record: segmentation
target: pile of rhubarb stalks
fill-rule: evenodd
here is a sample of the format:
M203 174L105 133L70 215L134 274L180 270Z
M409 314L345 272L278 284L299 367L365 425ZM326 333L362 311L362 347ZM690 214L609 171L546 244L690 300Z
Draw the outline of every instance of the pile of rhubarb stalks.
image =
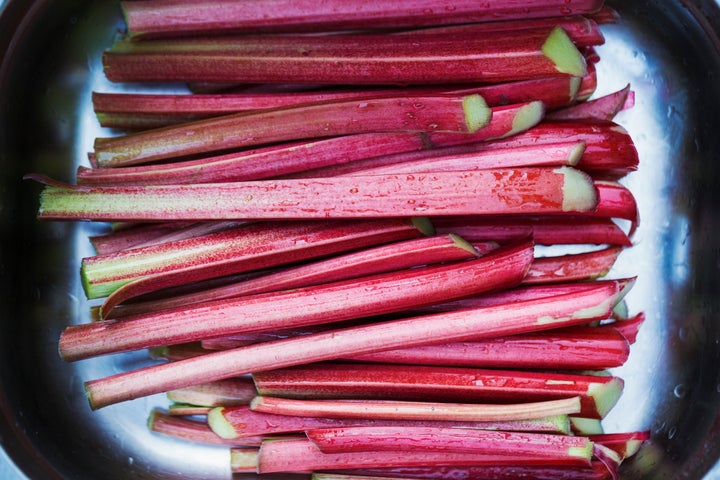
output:
M150 413L149 426L153 431L193 441L229 446L232 473L299 473L318 480L403 479L618 479L622 465L649 437L648 432L605 432L602 421L621 396L624 381L608 372L626 362L644 315L630 315L623 298L636 279L607 276L619 254L631 245L638 218L635 198L619 180L638 167L638 154L629 135L613 118L635 102L631 88L596 97L601 25L618 21L618 14L598 1L535 0L526 2L415 0L293 2L273 0L251 2L148 0L122 3L128 30L102 57L107 79L125 85L123 93L93 93L98 120L114 134L98 139L72 185L33 173L27 177L43 183L38 217L44 220L104 222L108 231L89 238L97 254L81 260L82 283L92 306L91 322L69 325L59 337L59 353L67 362L147 348L156 364L85 382L92 409L166 392L172 406ZM182 93L153 93L152 83L160 90L187 85Z

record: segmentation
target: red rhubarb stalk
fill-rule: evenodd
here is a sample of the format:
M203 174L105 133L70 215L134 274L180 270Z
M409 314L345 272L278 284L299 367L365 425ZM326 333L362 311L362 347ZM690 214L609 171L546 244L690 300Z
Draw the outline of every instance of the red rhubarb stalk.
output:
M535 259L523 283L528 284L563 282L586 280L593 280L608 274L624 247L615 246L596 251L556 256L540 257Z
M378 220L374 221L306 222L279 222L246 224L236 228L197 237L134 248L111 254L89 257L82 259L81 274L84 288L88 298L97 298L109 295L120 287L135 280L148 277L162 276L163 282L152 282L153 289L146 288L145 292L191 282L285 264L384 243L417 237L429 232L426 223L406 220Z
M563 464L567 462L567 458L548 459L534 456L456 453L440 452L361 452L326 454L321 452L310 440L303 439L263 441L258 454L257 473L288 472L306 472L316 470L335 470L344 469L435 465L440 466L458 465L467 466L490 465L532 465Z
M568 464L589 465L592 456L593 444L587 437L538 433L494 431L440 427L384 427L364 426L362 427L337 427L307 430L307 437L324 453L337 453L371 451L440 452L451 452L473 453L481 455L525 455L535 458L547 457L551 462L564 457Z
M631 318L617 321L613 325L628 341L631 344L635 343L640 328L645 320L645 314L641 312Z
M561 120L584 119L594 119L612 121L621 110L628 108L628 99L630 99L632 105L633 94L632 96L629 83L625 88L607 95L552 112L546 118L550 121Z
M543 216L477 217L441 217L432 219L438 233L444 233L453 232L470 242L495 241L502 244L517 241L523 238L532 238L536 244L545 245L572 244L584 244L630 246L631 241L625 232L610 219L598 218L585 218L572 216L564 217L555 217Z
M471 259L479 255L479 251L456 235L450 234L392 243L365 249L284 269L233 283L192 293L176 295L163 299L125 305L121 311L122 316L133 315L199 303L208 301L310 286L394 271L418 266Z
M442 480L474 479L493 480L516 480L520 478L530 478L534 480L607 480L611 478L605 465L595 459L590 467L578 466L547 465L541 466L536 465L530 466L519 465L507 466L432 466L384 468L342 469L343 474L331 474L319 473L313 474L312 480L396 480L413 479Z
M485 151L491 149L495 151L504 149L502 145L496 150L490 141L496 139L509 137L525 131L541 122L544 112L544 108L541 102L533 101L526 103L509 105L492 108L492 118L489 124L485 127L472 134L428 134L424 137L429 149L422 151L408 152L380 156L311 170L289 176L289 178L321 178L345 175L356 175L363 170L431 157L437 155L453 155Z
M630 350L628 340L612 326L594 327L579 326L565 329L484 340L422 346L392 350L348 358L347 360L378 363L394 363L414 365L432 365L462 367L525 369L594 370L600 370L621 366L627 360Z
M594 210L597 196L594 184L587 175L570 167L538 167L534 168L500 169L466 172L447 172L412 175L379 175L308 179L268 180L235 183L133 187L77 187L66 185L46 185L42 193L38 218L51 220L91 219L98 221L131 220L136 221L234 219L238 220L281 219L324 219L507 214L575 213Z
M250 407L253 411L278 415L335 418L353 418L383 420L468 422L500 422L516 420L537 419L555 415L567 415L581 412L580 397L567 397L557 400L508 404L493 404L432 402L353 399L349 400L301 400L276 397L258 396L251 402Z
M558 373L493 370L448 367L371 364L322 364L253 373L253 377L260 395L318 399L327 398L342 398L437 401L467 401L520 402L539 401L580 396L582 405L581 416L592 418L603 418L615 404L621 393L624 384L618 377Z
M640 218L637 204L633 193L625 186L615 181L596 180L595 185L597 189L598 197L598 201L596 207L592 212L588 212L587 215L624 219L630 222L629 234L631 237L639 225Z
M416 160L410 160L383 166L358 170L352 175L373 175L425 173L455 171L469 171L502 168L533 167L542 166L573 166L577 164L585 148L583 143L564 143L527 147L520 147L513 149L488 149L484 151L457 154L453 155L442 155L441 150L432 156L428 155Z
M650 440L651 436L650 431L636 431L632 432L627 432L608 434L598 434L589 436L591 440L615 451L619 456L623 460L636 454L644 442Z
M594 13L601 9L603 2L596 0L583 0L569 4L563 0L545 0L541 2L526 3L502 1L487 2L431 0L416 1L396 0L383 0L370 3L359 1L333 1L304 5L288 0L267 0L241 6L229 1L194 1L162 0L149 4L131 1L122 2L123 12L127 22L130 35L144 37L167 36L182 36L190 34L215 33L290 32L380 28L415 27L428 25L469 23L516 19L568 16Z
M248 346L119 374L85 383L91 407L97 408L130 399L200 383L199 376L206 382L247 373L269 370L337 358L344 356L367 353L407 346L427 344L430 339L437 342L461 341L467 338L525 332L584 323L607 316L617 294L617 288L600 287L584 293L482 309L451 314L439 314L336 330L324 333ZM489 283L497 288L508 288L508 282L493 278ZM500 278L508 279L510 267L504 267ZM493 276L490 268L478 280Z
M90 236L89 239L97 255L101 255L115 252L136 246L142 244L149 243L168 234L173 233L188 226L197 224L194 222L159 222L161 223L139 224L135 224L126 228L111 231L106 233Z
M159 94L94 92L92 97L95 112L102 127L137 129L154 128L228 114L291 106L305 103L335 101L343 99L385 96L446 94L481 95L491 107L540 101L549 109L566 107L576 101L581 82L579 77L565 76L541 78L474 87L451 86L441 87L430 86L398 88L363 88L328 90L304 92L228 93L212 94Z
M403 131L417 132L442 131L469 133L477 131L490 121L491 112L480 95L438 95L432 96L378 97L306 104L251 113L234 114L116 137L98 138L95 142L95 157L99 166L124 166L223 150L294 140L372 132Z
M422 134L404 133L367 133L285 144L187 161L119 168L80 168L77 173L78 183L85 185L146 185L197 183L216 183L252 180L276 177L377 156L426 149Z
M256 390L250 377L239 377L237 378L230 378L174 390L167 392L167 396L170 401L183 404L214 407L214 406L247 405L256 395Z
M561 27L540 27L519 31L497 31L487 35L476 35L472 32L458 32L450 36L443 33L407 33L403 34L277 35L135 41L120 41L102 55L105 75L113 82L193 82L197 81L278 84L392 85L405 84L492 83L564 75L580 77L585 75L587 70L585 59Z
M433 404L448 415L452 411L456 417L452 420L433 420L443 416L439 412L435 413L426 408L425 418L419 420L420 405L417 405L415 420L405 420L398 418L382 418L343 416L322 417L315 415L291 415L267 413L251 409L247 406L217 407L208 412L208 424L217 435L229 439L241 436L274 435L285 433L300 433L311 429L353 426L366 426L384 427L413 426L467 428L489 430L524 431L555 433L566 433L570 430L567 414L557 414L528 419L483 421L469 419L477 415L482 406L459 405L453 411L450 404ZM573 402L564 400L568 411L579 408L579 400ZM546 408L550 411L550 405L526 405L528 412L533 408ZM410 407L406 403L394 402L408 412ZM468 419L462 419L462 407L466 407ZM356 408L370 403L364 402L355 405ZM486 417L490 416L490 412L485 412ZM556 410L560 409L558 401Z
M148 419L148 427L151 431L165 435L190 441L218 445L241 446L258 446L263 442L263 437L244 437L240 440L231 440L222 438L212 431L206 422L192 420L164 413L158 410L153 410Z
M461 297L495 289L517 285L524 276L532 259L533 249L528 243L501 249L476 260L393 272L306 288L200 304L147 314L120 321L108 320L66 327L61 335L59 350L65 360L74 360L102 354L183 343L243 332L250 332L319 324L400 311L413 307Z

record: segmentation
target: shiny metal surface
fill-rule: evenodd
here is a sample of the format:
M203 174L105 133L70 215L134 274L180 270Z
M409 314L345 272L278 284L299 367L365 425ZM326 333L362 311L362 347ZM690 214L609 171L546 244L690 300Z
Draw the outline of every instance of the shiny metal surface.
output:
M147 362L145 354L121 355L64 365L55 351L57 338L64 325L83 321L88 308L78 281L78 258L91 253L86 238L93 226L38 222L34 220L38 188L20 179L26 172L41 172L69 181L100 131L91 112L90 93L92 89L118 89L104 81L99 63L100 50L110 45L122 22L115 1L0 1L0 51L5 52L0 65L0 438L0 478L65 479L148 479L227 478L229 454L224 448L203 447L152 435L144 425L150 408L167 404L162 395L90 412L82 392L82 382ZM608 1L624 15L621 24L604 28L608 42L600 50L600 93L631 84L637 95L636 107L617 118L633 134L641 154L641 169L626 179L639 201L642 220L634 249L624 252L612 276L639 275L639 281L627 301L632 312L644 310L648 317L627 365L616 372L626 379L626 393L607 421L608 431L651 428L654 438L625 470L624 478L671 479L719 478L720 436L720 162L720 7L717 1Z

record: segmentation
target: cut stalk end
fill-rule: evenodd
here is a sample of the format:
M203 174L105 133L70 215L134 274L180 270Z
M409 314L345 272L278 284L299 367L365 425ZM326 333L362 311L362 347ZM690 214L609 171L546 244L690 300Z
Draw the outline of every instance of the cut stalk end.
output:
M224 407L218 407L210 410L207 416L207 422L213 432L222 438L227 439L232 439L237 438L239 434L230 422L228 422L224 415Z
M569 167L561 167L555 171L565 176L563 187L563 202L562 209L567 212L571 211L582 212L592 211L597 205L599 198L597 191L590 176L579 170Z
M502 137L504 138L509 137L525 131L538 124L543 118L545 114L545 107L542 101L534 101L528 103L520 108L514 118L512 124L512 129Z
M579 100L580 89L582 84L582 77L571 77L569 84L570 89L569 98L572 100Z
M596 409L600 417L604 418L607 414L615 405L621 396L624 386L623 380L615 376L613 379L607 382L591 384L588 389L588 395L595 401Z
M587 75L587 67L586 60L574 44L563 28L557 27L552 30L541 49L544 55L552 61L559 72L579 77Z
M466 124L469 133L473 133L489 124L492 115L492 111L488 106L483 97L478 94L474 94L463 97L462 103L465 116Z
M588 436L586 435L604 434L604 429L601 420L597 419L580 417L570 417L569 419L572 431L577 435L581 435Z
M570 154L568 158L568 161L571 166L576 166L579 162L583 155L586 149L586 142L578 142L571 150Z
M584 445L580 446L574 446L568 448L567 453L569 458L576 458L585 461L589 464L593 456L594 450L594 443L590 441L586 441Z
M259 452L257 449L247 448L235 448L231 450L231 456L230 460L231 466L231 471L234 473L257 473L259 458Z

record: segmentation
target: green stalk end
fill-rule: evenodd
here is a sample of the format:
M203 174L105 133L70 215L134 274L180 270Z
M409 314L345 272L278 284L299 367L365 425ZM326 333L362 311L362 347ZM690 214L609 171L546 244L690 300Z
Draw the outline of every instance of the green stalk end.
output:
M601 420L581 417L570 417L569 419L572 431L576 434L586 436L588 435L603 434L604 430Z
M566 212L584 212L591 211L596 207L599 200L598 194L592 179L588 174L579 170L569 167L562 167L554 171L558 173L564 175L563 192L563 199L562 210Z
M465 116L466 126L469 133L473 133L489 124L492 116L492 111L488 106L483 97L478 94L464 96L462 100L463 109Z
M545 107L542 101L532 101L520 108L513 119L512 125L512 129L500 138L506 138L525 131L538 124L543 118L545 114Z
M617 403L624 389L624 384L623 380L617 377L613 377L610 381L601 383L592 383L588 389L588 395L593 399L598 413L601 418L604 418Z
M569 84L570 88L569 95L570 102L571 101L581 100L578 97L582 83L582 77L571 77Z
M571 150L571 152L569 156L568 161L571 166L576 166L579 162L583 155L586 149L586 143L582 141L576 144Z
M594 443L588 440L583 446L569 447L567 453L569 458L576 458L586 460L589 464L593 456L594 447Z
M587 75L587 65L585 59L564 30L560 27L555 27L551 32L547 38L541 49L544 55L552 61L559 72L579 77Z
M214 433L224 439L232 439L237 438L239 434L231 423L224 417L224 407L217 407L210 410L207 416L207 420L208 424Z

